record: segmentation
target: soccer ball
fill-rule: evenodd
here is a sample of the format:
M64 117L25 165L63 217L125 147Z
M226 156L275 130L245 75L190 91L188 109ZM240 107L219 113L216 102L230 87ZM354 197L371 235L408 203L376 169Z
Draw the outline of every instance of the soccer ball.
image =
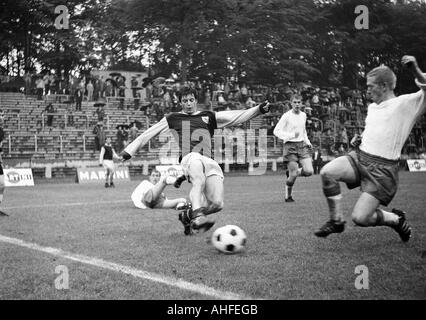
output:
M215 248L223 253L232 254L240 252L245 249L246 241L246 235L244 231L239 227L235 225L226 225L215 230L212 235L212 243Z

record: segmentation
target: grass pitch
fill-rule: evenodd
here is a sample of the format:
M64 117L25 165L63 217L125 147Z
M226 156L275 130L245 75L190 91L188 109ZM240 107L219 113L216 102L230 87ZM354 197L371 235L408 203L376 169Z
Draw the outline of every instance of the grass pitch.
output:
M2 208L10 217L0 217L0 235L23 240L40 246L57 248L72 253L100 259L172 279L180 279L190 283L257 299L426 299L426 263L425 174L401 172L399 191L391 206L407 210L414 237L405 245L394 231L385 227L367 228L355 227L350 219L350 212L360 191L349 192L343 186L344 204L348 223L344 233L323 239L316 238L312 233L328 219L326 202L323 196L319 177L298 178L294 190L295 203L284 203L283 198L283 172L274 175L254 176L226 176L225 181L225 209L215 215L216 221L214 228L228 224L238 225L246 232L248 239L246 252L235 255L221 254L205 241L213 231L186 238L174 210L140 210L133 207L129 196L139 181L117 184L116 189L105 189L102 185L83 185L60 183L39 184L34 187L7 188ZM105 269L0 241L0 299L208 299L217 298L210 295ZM55 267L65 265L69 271L69 290L55 290ZM355 283L358 276L354 270L362 264L368 268L368 289L356 290ZM167 188L166 193L168 197L186 196L190 186L185 182L181 189Z

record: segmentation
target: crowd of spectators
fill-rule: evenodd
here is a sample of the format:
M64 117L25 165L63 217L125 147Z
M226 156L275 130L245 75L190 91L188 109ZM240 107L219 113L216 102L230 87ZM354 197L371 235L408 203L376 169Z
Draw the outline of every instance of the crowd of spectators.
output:
M305 83L294 85L289 84L263 85L240 83L228 80L221 83L216 83L203 81L189 81L183 84L196 88L199 93L199 104L201 109L218 111L247 109L266 100L271 103L272 111L264 117L255 127L267 129L268 135L272 136L273 129L282 115L291 108L289 100L292 94L297 92L303 96L303 110L307 115L307 127L308 135L312 143L327 155L342 155L350 149L350 141L353 136L362 132L367 109L367 100L360 90L351 90L347 88L321 87ZM105 97L117 97L119 102L118 109L124 109L125 78L118 73L105 80L102 76L87 75L79 78L71 75L67 78L56 76L52 71L37 75L31 75L27 73L24 78L26 93L36 94L39 99L43 99L43 95L67 95L77 111L81 110L83 101L105 101ZM180 111L178 92L182 84L172 78L157 77L144 79L144 87L146 94L146 99L142 100L136 79L132 79L133 107L149 118L151 125L158 121L167 113ZM404 149L405 153L416 152L424 149L424 131L421 125L417 125L410 136ZM135 139L135 129L121 127L117 132L117 147L118 151L122 150L128 142ZM93 114L97 119L99 123L103 122L106 116L104 107L99 105ZM98 131L98 124L93 131ZM50 117L47 126L51 125ZM51 112L46 109L46 113Z

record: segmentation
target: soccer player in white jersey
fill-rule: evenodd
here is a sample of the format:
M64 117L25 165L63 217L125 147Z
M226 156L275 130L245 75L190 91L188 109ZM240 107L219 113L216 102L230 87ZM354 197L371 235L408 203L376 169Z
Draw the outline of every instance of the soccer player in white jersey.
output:
M402 148L416 121L426 108L425 92L426 88L426 74L422 74L414 56L404 56L401 63L408 67L416 77L415 81L420 90L415 93L402 95L397 97L393 94L396 83L396 77L390 68L383 66L378 67L367 73L367 96L374 102L369 105L366 120L365 129L360 139L353 139L352 144L358 148L346 156L340 157L325 165L321 171L323 191L327 199L331 219L314 234L319 237L325 237L332 233L340 233L344 231L344 219L341 205L342 197L340 190L339 181L345 182L350 189L360 186L361 194L352 212L352 220L356 225L364 227L387 226L393 228L399 235L403 242L407 242L411 236L411 229L406 220L406 213L397 209L390 211L379 208L380 205L387 206L393 198L397 190L398 180L399 160Z
M169 185L174 184L177 178L170 176L161 176L161 174L158 170L154 169L150 175L149 180L144 180L136 187L131 196L132 200L136 208L145 209L149 208L154 209L175 209L179 210L183 208L187 203L185 198L168 199L163 192L165 188Z
M301 110L302 104L302 97L296 94L291 97L290 103L291 102L292 109L283 114L276 126L273 133L277 137L283 140L284 144L284 161L288 163L287 165L288 171L286 172L287 176L285 187L285 202L294 202L292 195L292 189L298 176L311 176L313 172L311 153L312 145L307 135L306 126L306 114ZM300 162L301 168L298 167Z
M143 133L124 149L122 153L123 160L128 160L144 145L152 138L163 132L168 131L173 133L180 146L180 161L184 172L184 176L192 185L189 196L192 207L179 215L179 219L184 226L185 235L192 234L191 229L207 231L214 225L214 221L207 219L207 215L222 211L224 200L223 172L217 162L212 159L212 139L215 129L238 125L269 111L269 103L264 103L246 110L237 110L216 112L210 111L197 111L197 91L193 88L183 87L179 96L183 111L170 113ZM175 186L179 186L183 179L178 179Z

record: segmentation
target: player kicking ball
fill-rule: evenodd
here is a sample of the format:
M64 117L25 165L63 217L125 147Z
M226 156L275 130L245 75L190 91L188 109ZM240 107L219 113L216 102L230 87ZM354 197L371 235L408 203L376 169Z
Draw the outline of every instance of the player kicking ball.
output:
M111 138L107 136L105 144L102 146L99 158L99 165L104 167L106 171L106 177L105 188L111 187L115 187L113 181L113 176L115 172L115 166L113 160L113 159L117 159L119 160L120 158L112 147L111 142Z
M402 148L410 133L416 121L424 112L426 108L425 92L426 88L426 74L422 74L414 56L403 56L402 62L415 76L415 81L420 90L415 93L403 95L396 97L394 91L396 84L396 77L392 70L386 66L380 66L370 71L367 75L367 96L374 102L369 105L362 139L353 139L352 144L358 148L345 156L337 158L324 166L320 173L322 180L322 187L329 206L330 220L314 234L319 237L326 237L333 233L340 233L344 231L344 221L341 203L342 199L339 182L345 182L350 189L360 186L361 194L352 212L352 220L356 225L364 227L386 226L395 230L403 242L409 241L411 234L411 229L406 220L406 213L398 209L393 209L389 211L379 208L380 205L387 206L395 196L398 185L399 160Z
M295 182L298 176L310 176L313 174L313 170L311 154L312 145L307 135L306 126L306 113L301 111L302 103L302 97L295 93L290 100L292 109L283 114L276 126L273 133L277 137L283 140L284 144L284 161L288 163L286 173L287 177L285 187L285 202L294 202L292 195L292 190ZM300 162L301 168L298 167Z
M264 103L246 110L236 110L216 112L208 111L197 111L198 94L195 88L183 87L179 94L179 98L182 105L182 111L170 113L143 133L124 149L122 153L123 160L128 160L144 145L151 139L160 133L168 131L172 133L179 144L180 160L185 175L177 180L175 186L179 187L183 180L188 180L192 186L189 197L192 207L180 214L179 219L184 226L185 235L192 234L187 230L194 230L207 231L213 226L215 222L206 217L222 210L224 201L224 178L222 170L216 161L212 160L212 139L215 129L239 125L269 111L269 103Z

